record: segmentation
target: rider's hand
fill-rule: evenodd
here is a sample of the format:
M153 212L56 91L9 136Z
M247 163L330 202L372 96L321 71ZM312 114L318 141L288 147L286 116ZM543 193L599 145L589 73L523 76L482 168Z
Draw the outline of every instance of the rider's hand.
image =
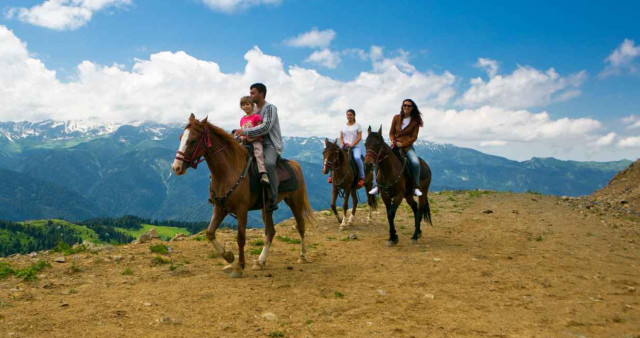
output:
M396 142L396 146L398 147L402 147L403 146L401 142Z
M243 131L240 127L240 129L238 129L233 132L236 137L239 137L243 135Z

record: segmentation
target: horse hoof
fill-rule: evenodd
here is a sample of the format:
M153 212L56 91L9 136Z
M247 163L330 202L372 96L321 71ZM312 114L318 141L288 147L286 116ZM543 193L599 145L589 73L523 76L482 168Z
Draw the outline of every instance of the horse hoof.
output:
M263 270L265 269L265 265L264 263L262 264L257 261L255 261L251 269L255 271Z
M304 264L308 263L307 259L304 257L299 257L298 262L298 263L303 264Z
M222 254L222 256L228 263L232 263L234 260L234 256L232 252L228 251Z
M231 278L241 278L243 274L243 272L241 271L235 270L231 272L230 275Z
M412 245L413 244L418 244L418 240L413 238L411 240Z
M345 231L347 228L348 227L344 225L340 225L339 230L340 231Z
M397 245L399 243L396 241L387 241L386 246L387 247L393 247Z
M231 273L229 272L233 271L233 266L234 265L230 264L226 266L221 270L225 273Z

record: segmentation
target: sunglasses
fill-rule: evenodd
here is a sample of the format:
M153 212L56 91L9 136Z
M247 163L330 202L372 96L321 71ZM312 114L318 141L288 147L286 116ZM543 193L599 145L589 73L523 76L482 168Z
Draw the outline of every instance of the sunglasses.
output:
M414 106L410 104L403 104L402 107L406 107L411 108Z

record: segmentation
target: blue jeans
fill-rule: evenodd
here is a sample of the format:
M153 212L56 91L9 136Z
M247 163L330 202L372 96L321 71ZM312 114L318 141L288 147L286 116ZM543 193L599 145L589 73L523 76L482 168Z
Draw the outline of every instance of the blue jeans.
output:
M357 146L354 147L350 149L353 155L359 171L360 177L362 179L364 179L364 171L363 164L361 156L361 148Z
M420 179L420 164L419 159L412 145L406 152L406 156L410 163L411 170L414 178L415 183L415 187L418 188L419 187Z

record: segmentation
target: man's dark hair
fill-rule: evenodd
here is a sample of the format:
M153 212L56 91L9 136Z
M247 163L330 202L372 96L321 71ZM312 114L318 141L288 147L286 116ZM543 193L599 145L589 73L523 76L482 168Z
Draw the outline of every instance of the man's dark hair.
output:
M356 115L356 114L355 110L351 109L349 109L345 112L349 113L350 112L354 114L355 117Z
M266 86L264 84L260 83L255 83L250 86L250 89L254 89L255 88L258 92L259 93L263 93L265 98L266 98L267 90Z

